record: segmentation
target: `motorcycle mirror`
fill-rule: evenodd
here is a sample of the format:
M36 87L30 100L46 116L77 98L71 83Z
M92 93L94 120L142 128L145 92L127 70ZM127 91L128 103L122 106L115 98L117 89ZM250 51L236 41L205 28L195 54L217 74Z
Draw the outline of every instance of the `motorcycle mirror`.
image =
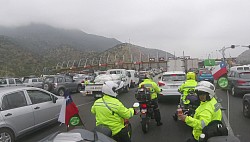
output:
M139 107L139 103L137 102L133 104L133 108L138 108Z

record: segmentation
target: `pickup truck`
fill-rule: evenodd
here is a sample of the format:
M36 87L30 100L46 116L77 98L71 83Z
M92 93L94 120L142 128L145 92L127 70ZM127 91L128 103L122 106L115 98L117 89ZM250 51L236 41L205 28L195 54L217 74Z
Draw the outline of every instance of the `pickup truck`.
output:
M118 84L119 88L117 93L126 92L128 92L129 88L128 88L129 86L124 84L124 82L121 75L117 74L102 74L100 75L99 75L95 78L94 83L90 84L89 84L85 87L85 91L87 95L91 95L92 94L96 99L102 97L103 93L102 95L102 87L104 82L107 81L113 81Z

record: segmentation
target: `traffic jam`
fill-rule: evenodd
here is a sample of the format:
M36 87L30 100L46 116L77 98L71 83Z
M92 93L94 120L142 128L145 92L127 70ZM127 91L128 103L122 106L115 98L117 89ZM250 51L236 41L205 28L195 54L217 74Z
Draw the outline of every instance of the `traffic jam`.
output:
M154 68L142 70L110 69L102 71L49 75L44 75L40 77L30 76L19 78L0 78L1 112L1 126L0 130L1 136L1 141L25 141L29 142L34 141L99 141L107 142L118 141L123 141L115 138L113 128L111 131L107 125L115 123L105 118L97 118L99 110L113 112L112 117L116 115L123 120L122 130L126 130L130 141L185 141L190 137L196 140L209 142L238 141L247 141L248 137L247 133L250 114L249 110L250 100L250 66L246 65L229 67L225 61L217 61L208 59L203 62L203 67L199 67L198 60L191 59L184 63L182 59L169 59L168 64L168 72L162 68ZM197 116L204 103L212 101L218 102L213 106L205 108L205 110L213 108L219 110L220 119L215 119L216 125L205 121L204 127L199 130L198 140L196 138L196 127L200 121L195 121ZM210 90L207 91L209 100L203 101L199 94L207 85ZM120 102L124 109L122 116L120 116L119 111L114 109ZM113 107L111 102L105 103L104 99L108 101L115 98L118 102ZM182 87L190 81L196 84L192 87ZM103 106L99 108L101 104L97 105L95 104L99 102L104 102ZM151 85L147 84L148 79L152 81ZM210 116L198 116L206 119ZM186 68L187 72L183 67L183 63ZM100 125L103 121L104 126ZM151 95L156 94L154 98ZM124 115L128 112L128 116ZM107 124L104 120L108 120Z

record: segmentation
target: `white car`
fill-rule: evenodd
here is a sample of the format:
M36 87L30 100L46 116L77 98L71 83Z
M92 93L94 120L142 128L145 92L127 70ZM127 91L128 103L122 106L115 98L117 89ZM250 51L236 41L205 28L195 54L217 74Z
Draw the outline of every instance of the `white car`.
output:
M40 78L28 78L24 80L23 83L25 86L29 87L33 87L42 88L43 80Z
M0 87L0 109L1 107L0 116L0 140L7 140L13 142L18 136L26 134L33 131L41 128L45 125L51 124L53 122L57 122L61 108L62 104L64 101L64 97L57 96L45 90L39 88L31 87L19 86L14 87Z
M169 96L176 96L180 97L181 95L182 94L178 92L178 88L185 82L186 78L186 73L182 71L172 71L168 72L164 72L162 76L161 75L160 79L158 83L159 87L163 90L162 91L159 97L159 98Z

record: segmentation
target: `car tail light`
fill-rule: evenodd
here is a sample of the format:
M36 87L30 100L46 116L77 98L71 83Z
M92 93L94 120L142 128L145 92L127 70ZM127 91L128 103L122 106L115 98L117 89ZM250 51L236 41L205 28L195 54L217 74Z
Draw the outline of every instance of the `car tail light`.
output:
M147 107L147 104L141 104L141 108L144 109L148 108Z
M171 74L171 76L178 76L175 74Z
M158 84L160 87L163 86L165 86L165 83L164 83L160 81L159 80Z
M246 83L246 81L242 80L237 80L237 83L240 85L242 85Z
M54 83L53 86L55 89L57 87L57 83Z

